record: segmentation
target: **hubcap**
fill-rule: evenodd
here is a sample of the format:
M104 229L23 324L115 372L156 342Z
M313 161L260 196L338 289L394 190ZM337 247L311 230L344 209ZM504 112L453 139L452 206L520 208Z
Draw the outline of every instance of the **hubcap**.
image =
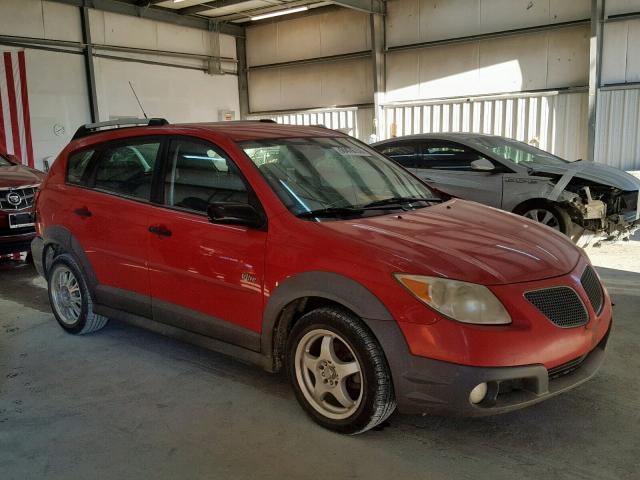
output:
M73 273L66 266L61 266L56 268L52 275L50 287L52 295L52 302L57 314L62 322L68 325L73 325L79 320L82 307L82 296L79 284Z
M295 353L295 368L297 381L305 398L314 409L326 417L333 419L342 419L347 418L357 410L362 400L363 388L361 373L361 368L354 353L347 343L336 333L323 329L316 329L305 334L298 344Z
M531 219L538 222L546 225L557 230L560 230L560 224L558 220L554 214L550 211L545 209L533 209L524 213L524 217Z

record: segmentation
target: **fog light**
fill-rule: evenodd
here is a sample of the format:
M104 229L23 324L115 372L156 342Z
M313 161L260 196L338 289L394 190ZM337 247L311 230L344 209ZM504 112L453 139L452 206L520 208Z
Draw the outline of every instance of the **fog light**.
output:
M480 403L485 397L487 393L488 388L487 387L487 383L482 383L475 386L470 393L469 398L471 403L476 404Z

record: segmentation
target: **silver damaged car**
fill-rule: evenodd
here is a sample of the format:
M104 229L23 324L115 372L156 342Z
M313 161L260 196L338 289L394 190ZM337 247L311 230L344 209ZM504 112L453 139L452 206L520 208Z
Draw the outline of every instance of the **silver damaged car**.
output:
M625 239L640 227L640 180L628 173L612 167L584 160L568 161L525 143L503 137L468 133L443 133L418 135L395 138L373 144L374 148L414 173L436 189L451 196L475 201L521 215L545 224L564 233L581 245L604 240Z

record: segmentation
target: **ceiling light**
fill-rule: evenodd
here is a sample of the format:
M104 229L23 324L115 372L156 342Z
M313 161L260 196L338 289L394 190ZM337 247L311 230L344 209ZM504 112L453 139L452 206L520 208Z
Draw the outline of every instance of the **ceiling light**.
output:
M173 3L179 3L185 0L173 0Z
M268 18L284 15L300 12L308 10L308 6L300 6L302 7L297 7L284 10L277 11L250 17L252 21L255 21Z

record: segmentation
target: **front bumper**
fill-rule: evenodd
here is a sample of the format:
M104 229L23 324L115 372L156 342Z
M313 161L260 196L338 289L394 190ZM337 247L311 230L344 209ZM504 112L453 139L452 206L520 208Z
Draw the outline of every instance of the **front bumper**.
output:
M460 365L416 356L411 356L404 369L394 380L399 412L410 414L442 414L466 416L482 416L498 414L526 407L542 401L578 386L593 376L603 362L610 328L596 347L584 356L549 370L540 364L510 367L476 367ZM479 384L485 382L489 385L485 399L478 404L471 403L469 397L471 390Z

